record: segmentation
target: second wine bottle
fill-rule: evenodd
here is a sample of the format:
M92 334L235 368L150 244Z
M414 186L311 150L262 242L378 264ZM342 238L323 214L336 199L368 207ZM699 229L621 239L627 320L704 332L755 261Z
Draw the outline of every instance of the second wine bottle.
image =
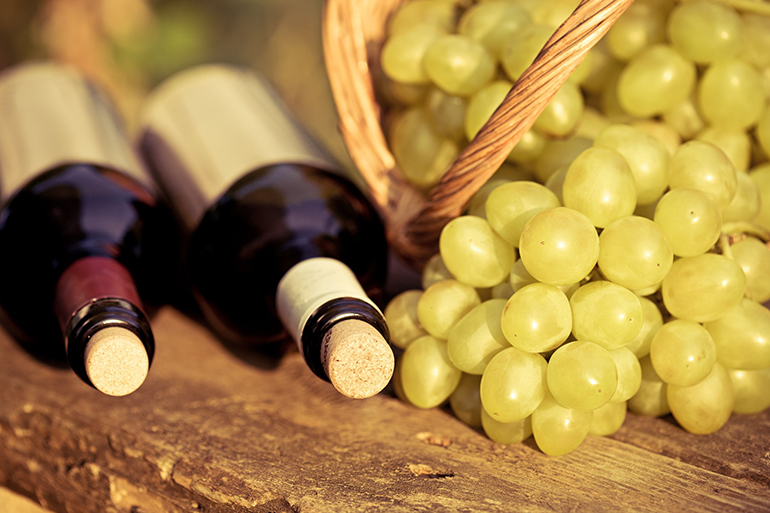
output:
M376 394L387 384L393 372L394 356L387 342L388 332L384 317L367 293L378 293L384 281L387 248L381 223L370 203L352 183L334 172L334 167L294 124L270 86L256 74L223 66L204 66L181 73L161 85L147 103L140 149L189 234L186 253L187 273L197 301L211 325L226 339L256 343L279 340L288 333L297 343L310 369L347 397L364 398Z

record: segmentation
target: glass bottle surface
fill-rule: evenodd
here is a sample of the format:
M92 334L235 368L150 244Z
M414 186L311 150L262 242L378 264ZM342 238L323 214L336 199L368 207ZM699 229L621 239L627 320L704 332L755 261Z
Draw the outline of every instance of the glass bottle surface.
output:
M386 271L386 246L383 227L377 215L360 191L349 181L332 173L306 165L280 164L257 169L240 178L206 213L197 229L191 235L187 252L187 267L191 284L209 321L227 338L247 342L262 342L280 339L285 335L276 311L275 298L278 283L286 272L298 262L316 257L332 257L348 265L370 297L378 298Z

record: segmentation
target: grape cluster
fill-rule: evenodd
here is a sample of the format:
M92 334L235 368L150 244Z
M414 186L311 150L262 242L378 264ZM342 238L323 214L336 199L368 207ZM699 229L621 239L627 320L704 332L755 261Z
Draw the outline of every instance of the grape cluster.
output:
M395 346L405 349L397 364L394 382L397 396L420 408L434 408L448 400L457 417L501 443L517 443L532 435L543 452L554 456L575 450L589 433L609 436L622 426L627 410L654 417L671 413L684 429L699 434L715 432L735 413L755 413L770 407L770 311L761 304L770 299L770 174L770 108L770 16L738 11L721 0L636 0L557 94L499 171L473 196L466 214L448 223L440 236L440 252L423 269L423 290L409 290L393 298L385 312ZM460 150L490 116L554 30L576 7L578 0L492 0L466 4L455 0L412 0L393 15L381 57L384 76L379 85L391 101L389 141L400 168L417 187L434 185Z

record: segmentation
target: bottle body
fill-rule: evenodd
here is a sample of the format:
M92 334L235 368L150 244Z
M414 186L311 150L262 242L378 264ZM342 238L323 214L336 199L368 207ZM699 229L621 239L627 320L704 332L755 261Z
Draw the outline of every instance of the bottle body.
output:
M292 120L267 82L254 73L224 66L209 65L182 72L161 85L148 101L140 147L157 182L161 185L181 223L189 232L185 263L191 288L209 323L225 339L250 344L294 338L309 367L343 394L357 399L380 392L392 375L394 360L382 314L366 294L378 295L384 281L387 251L383 227L375 210L352 183L332 171L335 167ZM309 300L321 298L330 301L351 297L345 311L323 319L311 315L324 305ZM336 274L338 282L313 279L320 273ZM314 330L306 320L312 318L315 325L323 320L324 329ZM306 278L317 286L305 286L302 276Z
M207 211L198 227L191 235L187 250L187 266L190 282L207 318L218 331L229 339L254 343L278 340L286 335L277 314L276 293L279 281L297 263L314 257L329 257L343 262L351 269L370 296L377 296L384 280L386 265L386 247L383 227L378 217L361 193L347 179L307 165L283 164L264 167L248 173L239 180Z
M61 345L62 335L81 329L73 319L90 317L80 310L86 307L90 312L113 310L121 303L128 316L135 317L138 330L151 358L154 344L139 296L159 299L169 266L162 263L169 260L168 249L171 220L148 191L131 177L109 169L85 164L61 166L41 174L17 192L5 205L0 216L0 246L7 250L0 252L0 304L15 335L37 354L62 357L69 341ZM67 352L70 360L83 348ZM88 269L78 269L85 263L90 265Z
M4 109L0 121L0 248L0 309L11 330L32 352L49 360L66 355L74 371L86 382L108 395L125 395L137 389L145 379L154 353L154 339L139 297L153 298L152 291L163 288L173 254L166 249L174 242L172 219L146 187L147 177L126 140L109 99L73 69L54 63L26 63L0 72L0 103Z

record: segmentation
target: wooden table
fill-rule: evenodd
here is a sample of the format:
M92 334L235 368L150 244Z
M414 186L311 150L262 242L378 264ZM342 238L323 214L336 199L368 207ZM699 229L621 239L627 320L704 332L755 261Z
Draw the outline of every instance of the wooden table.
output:
M55 512L200 512L503 511L770 511L770 413L734 417L713 436L689 436L669 418L653 419L630 415L622 429L611 438L589 437L577 451L562 457L547 457L531 441L513 446L497 445L442 410L420 411L384 394L365 401L347 400L310 374L295 351L279 359L225 349L208 330L170 307L160 310L153 322L159 348L149 378L139 392L124 398L108 398L82 384L69 370L42 366L0 331L0 485L32 498ZM446 448L435 441L452 441Z

